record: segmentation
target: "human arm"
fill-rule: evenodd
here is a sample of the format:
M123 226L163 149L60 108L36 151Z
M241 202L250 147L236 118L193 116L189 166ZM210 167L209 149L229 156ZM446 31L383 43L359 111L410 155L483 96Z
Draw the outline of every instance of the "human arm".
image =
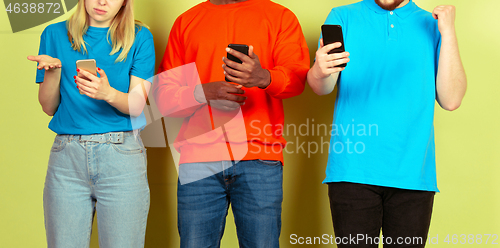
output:
M461 104L461 102L465 94L467 86L467 81L465 71L460 57L457 39L455 29L455 7L450 5L445 6L437 6L433 11L433 17L438 20L438 27L441 34L441 42L436 83L436 90L437 94L436 99L442 108L451 111L457 109Z
M349 62L349 53L347 52L328 54L330 50L340 47L341 43L338 42L324 46L322 38L320 41L320 47L316 53L316 58L315 62L313 66L308 72L307 77L307 81L310 86L315 93L319 95L324 95L328 94L332 92L337 82L340 72L346 68L344 67L335 67L335 66Z
M190 50L184 46L185 34L183 31L185 24L181 15L175 22L171 30L165 51L154 82L153 89L153 95L157 106L160 112L163 116L176 117L187 117L192 115L199 109L207 105L224 110L231 110L239 108L243 103L246 97L235 95L244 93L240 86L221 81L209 82L205 77L203 84L197 66L206 66L212 58L208 58L204 61L195 63L195 59L191 58L187 58Z
M281 14L279 32L276 36L274 43L268 44L272 47L272 64L263 69L257 56L253 51L253 46L250 46L249 53L250 56L243 55L245 59L241 65L236 65L226 58L223 59L227 66L224 66L224 70L226 73L234 76L234 71L229 70L228 66L232 67L240 68L242 73L238 77L244 80L238 82L247 87L259 87L272 97L280 99L284 99L298 95L303 92L307 72L309 68L309 52L299 22L293 13L288 10L284 10ZM235 57L238 53L230 51ZM228 77L232 81L237 81L232 77Z
M48 115L53 116L57 110L60 102L60 89L61 69L62 65L60 60L47 55L40 55L36 56L27 56L28 60L38 62L37 70L45 70L43 82L39 84L38 100L41 105L44 112Z
M246 98L240 95L245 93L240 86L222 81L212 82L201 84L197 69L194 62L192 63L167 70L163 69L165 61L159 69L164 71L156 75L153 90L154 98L160 112L163 116L176 117L186 117L191 115L199 108L207 104L213 107L228 111L236 109L243 105Z
M132 116L137 116L141 115L145 105L151 85L150 81L154 75L155 58L154 41L151 32L145 27L137 27L136 32L133 49L130 50L127 56L127 60L131 61L130 66L119 75L115 74L117 69L126 65L121 63L107 68L109 77L103 69L97 68L100 78L84 70L76 69L79 73L75 78L75 82L81 93L86 95L94 99L105 101L120 112ZM110 81L112 82L114 87L110 86Z
M195 88L194 95L196 100L201 103L208 103L212 107L227 111L237 110L243 104L247 97L241 96L245 92L241 89L242 85L236 85L223 81L217 81L204 84L197 85Z
M185 63L186 50L182 41L182 18L178 17L172 26L165 51L153 83L153 97L158 109L163 116L182 118L190 116L199 108L206 104L200 102L195 99L195 89L201 82L196 63Z
M99 67L97 71L101 77L98 77L84 70L76 69L83 76L75 76L75 82L81 93L82 93L96 100L103 100L121 112L133 116L139 116L143 110L151 84L149 81L142 79L133 75L130 76L130 84L128 93L121 92L110 86L106 73L101 69Z

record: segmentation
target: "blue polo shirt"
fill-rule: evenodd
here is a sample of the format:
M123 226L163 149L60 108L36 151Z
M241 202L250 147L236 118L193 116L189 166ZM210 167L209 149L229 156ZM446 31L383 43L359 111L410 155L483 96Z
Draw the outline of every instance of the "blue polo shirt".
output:
M129 90L131 75L147 80L151 79L154 75L155 55L153 37L150 31L146 27L136 28L136 37L125 61L117 63L115 61L121 51L109 56L112 49L107 37L108 28L89 27L84 37L88 53L84 53L73 50L67 36L66 22L59 22L46 27L41 36L39 54L45 54L60 59L62 63L60 89L60 103L57 110L49 124L49 128L57 134L65 134L84 135L123 131L129 131L142 128L147 124L143 113L138 117L132 117L121 112L103 100L97 100L80 94L75 84L73 76L77 75L76 68L76 60L95 59L97 66L106 72L110 86L126 94ZM45 70L37 70L36 82L41 83L44 79Z
M336 100L325 183L334 182L350 182L414 190L437 191L433 118L436 95L435 85L437 72L440 43L440 35L436 21L429 12L421 9L412 1L402 7L392 11L383 10L372 0L366 0L357 3L332 9L324 24L342 25L345 47L350 54L350 61L344 71L340 75Z

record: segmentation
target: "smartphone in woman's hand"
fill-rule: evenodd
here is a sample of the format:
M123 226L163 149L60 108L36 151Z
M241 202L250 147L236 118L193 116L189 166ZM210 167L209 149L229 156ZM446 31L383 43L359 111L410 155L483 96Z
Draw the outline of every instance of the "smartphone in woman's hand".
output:
M85 60L78 60L76 61L76 65L77 69L84 70L96 76L97 76L97 70L96 63L95 59L87 59ZM80 73L78 71L78 76L85 79L90 80L84 76ZM80 94L84 94L81 91L80 89Z

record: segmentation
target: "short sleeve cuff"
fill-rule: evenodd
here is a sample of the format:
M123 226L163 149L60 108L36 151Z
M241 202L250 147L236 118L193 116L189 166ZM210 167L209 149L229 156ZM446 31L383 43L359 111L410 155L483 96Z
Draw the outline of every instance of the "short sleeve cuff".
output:
M150 74L152 73L142 73L138 71L132 71L130 75L140 78L147 81L151 83L153 83L154 77L155 76Z

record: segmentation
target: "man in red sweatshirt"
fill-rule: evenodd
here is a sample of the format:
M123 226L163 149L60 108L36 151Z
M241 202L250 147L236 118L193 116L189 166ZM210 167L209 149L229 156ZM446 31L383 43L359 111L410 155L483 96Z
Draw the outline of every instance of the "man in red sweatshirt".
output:
M299 22L293 13L284 7L268 0L209 0L195 6L178 17L171 30L167 46L153 91L158 108L164 116L183 117L184 121L174 144L176 150L180 152L178 194L178 225L182 247L219 247L229 205L232 206L240 247L278 247L281 223L283 149L286 143L282 135L284 120L282 99L302 94L309 65L309 52ZM248 44L248 55L228 48L229 44ZM241 64L227 59L228 54L242 60Z

